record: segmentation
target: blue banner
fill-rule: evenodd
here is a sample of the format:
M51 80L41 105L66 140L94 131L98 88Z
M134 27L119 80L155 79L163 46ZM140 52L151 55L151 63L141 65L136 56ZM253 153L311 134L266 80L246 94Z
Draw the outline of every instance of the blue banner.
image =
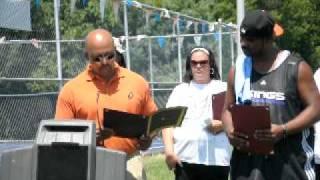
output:
M131 7L133 4L132 0L128 0L126 1L127 7Z
M82 0L82 4L83 6L87 6L88 2L88 0Z
M37 8L39 8L41 3L41 0L35 0L35 4Z
M154 17L155 22L160 22L161 20L161 18L160 13L156 13Z
M166 41L164 37L158 37L157 40L158 43L161 49L162 48L165 46Z
M186 31L185 30L186 25L186 21L184 21L184 20L180 18L178 21L179 23L179 28L180 32Z
M220 37L220 33L214 33L213 36L216 41L219 41Z
M201 25L202 34L203 33L207 33L209 31L209 27L208 24L203 22Z

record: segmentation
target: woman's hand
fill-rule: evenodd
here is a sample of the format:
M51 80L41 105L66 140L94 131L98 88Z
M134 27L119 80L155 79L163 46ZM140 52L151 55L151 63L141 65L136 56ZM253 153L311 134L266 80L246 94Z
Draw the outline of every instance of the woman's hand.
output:
M222 131L223 131L223 126L222 121L218 120L211 120L210 123L208 123L207 129L208 131L214 133L212 134L216 134Z
M169 169L170 170L171 170L175 169L177 164L181 164L180 165L182 164L180 160L175 153L165 153L165 160L167 165Z

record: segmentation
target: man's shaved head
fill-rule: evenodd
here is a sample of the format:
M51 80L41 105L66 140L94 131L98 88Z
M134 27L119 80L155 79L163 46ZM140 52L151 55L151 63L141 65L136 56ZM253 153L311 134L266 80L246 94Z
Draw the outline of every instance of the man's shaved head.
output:
M85 44L85 52L86 56L89 61L90 65L90 71L97 76L105 80L106 81L108 81L114 77L116 73L116 65L114 61L115 59L115 49L113 41L112 35L109 31L102 29L97 29L88 33Z
M85 47L86 52L90 53L91 52L95 50L100 51L98 50L105 49L114 49L114 47L112 35L110 32L104 29L97 29L90 32L89 33L86 38Z

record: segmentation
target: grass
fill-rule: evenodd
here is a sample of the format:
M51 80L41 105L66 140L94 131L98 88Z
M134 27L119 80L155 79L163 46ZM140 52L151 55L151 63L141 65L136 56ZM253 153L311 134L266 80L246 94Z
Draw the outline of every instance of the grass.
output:
M162 154L158 154L154 155L147 155L143 157L143 160L144 166L148 180L172 180L174 179L174 175L173 171L169 171L165 162L164 155Z

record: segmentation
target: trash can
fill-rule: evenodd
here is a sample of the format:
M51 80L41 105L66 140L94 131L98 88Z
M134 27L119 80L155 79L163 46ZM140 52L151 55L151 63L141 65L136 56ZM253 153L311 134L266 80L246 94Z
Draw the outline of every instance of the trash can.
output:
M96 149L96 131L94 122L85 120L68 120L64 121L50 120L44 120L40 123L34 147L34 151L36 159L34 162L34 174L37 180L69 180L73 179L82 180L91 180L95 179Z

